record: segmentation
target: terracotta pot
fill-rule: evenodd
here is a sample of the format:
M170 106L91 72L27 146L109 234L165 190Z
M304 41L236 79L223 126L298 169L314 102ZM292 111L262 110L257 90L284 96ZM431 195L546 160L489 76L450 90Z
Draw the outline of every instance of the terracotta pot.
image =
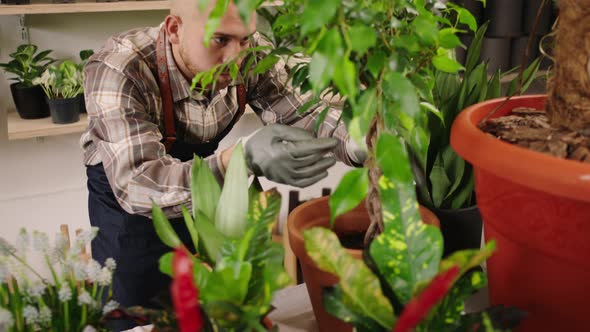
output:
M502 103L503 99L497 99L472 106L461 112L453 125L451 133L451 144L455 151L474 166L477 201L484 221L484 231L486 240L496 239L498 251L487 261L490 298L491 304L513 305L529 313L517 331L582 331L590 324L590 316L586 311L590 289L590 240L590 165L574 161L560 159L512 145L499 140L479 130L477 126L480 120ZM494 117L505 115L518 106L544 109L546 97L541 95L512 98L497 111Z
M320 331L329 331L348 332L352 331L352 326L330 315L324 310L322 302L322 288L338 284L338 277L320 270L308 255L305 249L302 232L306 229L316 227L322 227L329 228L330 213L329 206L329 196L319 198L305 202L292 211L288 218L288 226L289 240L293 251L299 260L312 305L315 317ZM364 234L370 225L369 217L363 201L356 209L337 218L333 230L338 236L359 233ZM421 206L420 212L425 222L439 226L438 220L434 214ZM358 259L362 259L362 250L347 249L348 253Z

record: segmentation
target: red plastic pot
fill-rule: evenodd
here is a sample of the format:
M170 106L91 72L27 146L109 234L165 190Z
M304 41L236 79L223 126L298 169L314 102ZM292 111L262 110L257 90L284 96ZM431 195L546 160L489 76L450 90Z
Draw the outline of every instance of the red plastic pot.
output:
M475 185L477 200L484 222L484 230L486 241L493 239L497 241L497 251L487 262L490 298L491 304L513 305L529 313L517 331L586 331L590 323L587 307L590 294L590 184L590 165L545 155L503 142L479 130L477 124L503 102L502 98L471 106L462 112L453 124L451 135L451 144L455 151L473 165L475 170ZM545 108L546 95L514 97L497 110L493 117L505 115L518 107Z

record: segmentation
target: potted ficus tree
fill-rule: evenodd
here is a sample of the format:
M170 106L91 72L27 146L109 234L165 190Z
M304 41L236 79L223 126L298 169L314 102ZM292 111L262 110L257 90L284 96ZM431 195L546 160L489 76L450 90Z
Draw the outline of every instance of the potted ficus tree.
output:
M32 119L43 118L49 116L49 110L42 88L38 84L34 83L35 79L41 76L48 66L56 61L49 57L51 50L38 51L38 46L31 44L24 44L17 47L17 50L9 55L12 60L7 63L0 63L0 67L6 72L17 76L10 79L17 82L10 85L12 96L19 116L24 119Z
M176 249L176 258L173 251L160 258L160 270L175 278L172 288L177 321L181 331L259 331L267 328L264 318L270 312L273 293L289 284L289 278L283 267L283 248L272 240L272 223L276 221L282 200L276 190L262 192L257 181L249 188L246 162L240 144L233 151L222 188L207 165L196 156L193 162L191 184L192 210L183 209L184 221L191 235L192 243L189 248L185 248L161 209L155 205L153 209L153 218L157 233L164 243ZM154 318L155 323L159 330L176 330L169 322ZM182 269L183 264L192 264L190 269ZM197 329L193 328L198 321L202 322Z
M588 150L590 73L588 69L590 51L587 36L590 1L560 0L556 39L553 76L550 82L548 95L530 96L495 100L475 105L462 112L453 125L450 143L459 154L474 165L476 193L483 219L486 237L495 237L498 242L498 253L488 261L490 301L514 304L529 312L528 318L523 321L522 331L584 330L590 321L582 308L590 290L589 264L586 254L590 249L586 234L590 233L590 187L587 182L590 169L587 163Z
M64 60L58 65L52 65L48 66L41 76L32 81L41 86L45 92L49 106L53 123L60 124L64 124L73 123L79 121L79 114L84 109L83 82L83 67L88 58L93 54L93 50L84 50L80 52L81 63L79 63L69 60Z

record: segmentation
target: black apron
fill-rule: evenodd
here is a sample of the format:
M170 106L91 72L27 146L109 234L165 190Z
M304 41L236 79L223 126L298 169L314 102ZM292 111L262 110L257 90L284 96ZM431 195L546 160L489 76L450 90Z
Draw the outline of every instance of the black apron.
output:
M151 300L160 293L168 290L170 279L159 271L159 258L171 249L163 244L156 233L151 219L143 216L130 214L123 210L116 200L108 181L102 164L87 167L89 199L88 201L90 224L99 228L98 234L91 244L93 258L102 264L110 257L116 259L117 267L113 276L113 299L117 301L124 307L136 306L157 307ZM164 126L165 130L163 142L168 154L183 161L193 159L193 153L203 158L212 155L217 148L220 140L227 135L244 112L246 95L244 87L238 85L238 112L224 131L213 140L204 144L189 144L176 139L174 124L173 102L170 88L166 55L165 32L162 27L157 43L158 76L164 111ZM187 229L182 218L170 219L176 232L187 247L194 249ZM117 323L114 329L118 331L135 327L135 322L126 321Z

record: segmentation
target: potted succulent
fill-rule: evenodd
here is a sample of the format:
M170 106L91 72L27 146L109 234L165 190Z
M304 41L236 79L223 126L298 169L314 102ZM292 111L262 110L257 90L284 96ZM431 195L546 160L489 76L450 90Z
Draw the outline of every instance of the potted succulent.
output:
M47 50L37 52L38 46L31 44L25 44L18 46L17 50L9 55L13 59L7 63L0 63L0 67L6 72L17 76L10 79L17 82L10 85L12 96L19 116L24 119L35 119L49 116L49 108L44 98L44 94L42 88L34 83L34 79L40 77L47 67L56 61L48 56L53 51Z
M522 331L557 330L580 330L590 322L581 305L590 290L589 266L585 254L590 248L585 236L590 230L590 192L586 181L590 168L585 162L589 129L588 98L590 75L587 65L590 53L586 45L586 36L580 22L588 22L588 1L559 0L558 4L560 13L556 34L554 73L547 96L543 95L494 100L475 105L462 112L453 125L450 143L456 151L474 166L477 200L483 217L486 237L496 237L499 250L488 262L490 302L515 304L530 313L523 322ZM505 130L518 121L525 125L514 125L515 132ZM542 286L543 293L532 291ZM537 138L530 136L534 131Z
M249 189L247 168L241 145L238 145L233 151L222 188L218 183L207 164L195 156L193 163L191 184L192 210L183 209L184 221L191 235L192 244L184 246L159 207L153 206L153 219L157 233L164 243L175 249L176 255L172 251L160 259L160 271L174 277L172 293L177 322L182 331L261 331L267 328L264 318L270 312L273 292L289 284L289 278L283 267L283 247L272 241L272 224L276 220L281 204L280 196L276 190L261 192L257 180ZM156 318L153 323L161 330L171 329L170 321L163 321ZM200 329L186 329L181 326L196 326ZM192 265L191 269L181 268L186 264Z
M82 255L83 250L97 233L97 228L80 233L69 248L69 239L59 232L52 246L48 236L40 232L28 233L25 229L21 230L13 246L0 237L0 330L9 332L42 331L107 331L102 316L118 308L118 304L113 300L103 303L103 294L110 294L112 274L116 266L114 259L107 259L102 267L100 263ZM28 263L27 256L32 253L38 255L45 264L44 270L36 270ZM48 278L41 276L48 273Z
M64 60L58 65L50 65L40 77L36 78L33 82L42 86L47 98L53 123L62 124L73 123L79 121L79 115L82 110L84 105L83 86L83 67L86 61L92 54L92 50L84 50L80 52L81 62L77 63L70 60Z

